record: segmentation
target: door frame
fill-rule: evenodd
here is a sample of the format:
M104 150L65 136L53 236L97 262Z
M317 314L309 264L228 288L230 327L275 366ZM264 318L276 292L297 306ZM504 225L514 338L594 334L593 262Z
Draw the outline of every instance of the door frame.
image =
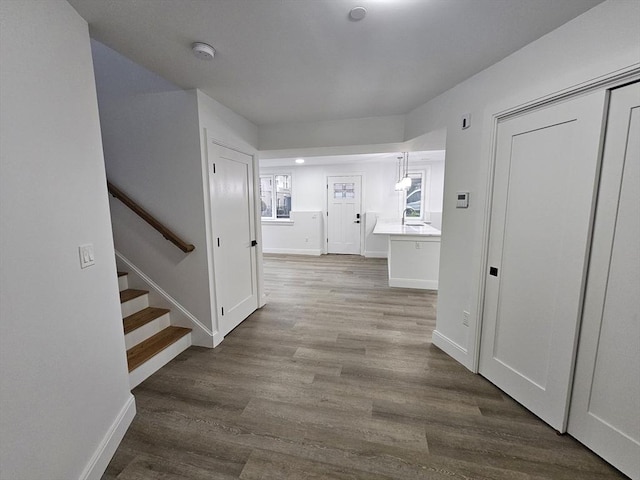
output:
M361 211L359 255L363 256L365 251L364 224L364 215L366 210L365 205L365 174L361 172L359 173L333 173L329 172L325 174L324 182L325 184L324 207L324 240L322 250L322 254L328 254L328 219L327 221L329 207L328 200L328 186L330 177L340 177L359 176L361 180L360 183L360 207Z
M484 306L484 295L488 270L489 238L491 220L497 145L498 123L510 117L521 115L576 96L599 89L609 90L640 79L640 65L631 67L589 80L560 91L539 98L514 105L513 99L494 104L486 109L484 113L483 130L491 133L483 141L481 157L487 159L486 165L485 192L481 210L483 213L479 220L482 241L475 270L478 280L475 292L475 302L471 301L476 311L472 313L469 327L472 335L468 350L458 346L444 350L474 373L479 373L480 351ZM604 134L604 128L601 133L600 150L598 154L601 160ZM603 122L608 112L608 92L606 106L603 118ZM572 372L575 366L575 355L573 356ZM578 334L573 350L577 348ZM581 304L584 298L584 284L583 287ZM593 212L592 210L591 227L593 226ZM572 394L569 389L569 399Z
M257 152L249 152L248 149L235 146L221 140L209 134L206 128L203 128L202 157L202 167L206 237L210 305L213 324L213 345L214 349L224 339L219 328L219 321L215 282L214 257L215 251L214 240L215 236L211 218L212 211L209 172L209 156L210 152L209 143L213 143L221 147L226 148L251 157L253 172L253 189L251 193L254 209L254 235L257 241L256 252L256 266L254 272L257 289L257 309L262 308L266 303L264 288L263 254L262 249L262 231L260 227L260 211L258 203L260 196L256 190L259 184L259 169Z

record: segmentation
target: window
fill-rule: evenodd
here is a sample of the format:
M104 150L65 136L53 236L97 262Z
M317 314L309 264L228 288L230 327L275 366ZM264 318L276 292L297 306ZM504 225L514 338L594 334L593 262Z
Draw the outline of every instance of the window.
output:
M260 175L261 218L265 219L289 219L291 208L291 175L285 174L275 174L271 175Z
M405 209L409 209L406 213L406 218L413 218L424 219L424 204L422 200L422 193L424 190L424 176L422 172L414 172L409 174L409 178L411 179L411 186L407 189L405 198L404 207Z

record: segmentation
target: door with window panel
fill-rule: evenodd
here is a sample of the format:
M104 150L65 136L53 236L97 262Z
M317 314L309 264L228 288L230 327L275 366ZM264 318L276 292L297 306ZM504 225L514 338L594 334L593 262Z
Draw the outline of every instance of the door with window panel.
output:
M328 207L327 238L327 253L350 254L361 254L361 176L345 176L337 177L330 176L327 182L327 203Z

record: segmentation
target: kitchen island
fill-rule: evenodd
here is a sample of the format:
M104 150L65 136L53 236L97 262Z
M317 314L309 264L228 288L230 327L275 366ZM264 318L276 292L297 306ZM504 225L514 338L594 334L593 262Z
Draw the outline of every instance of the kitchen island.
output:
M399 222L382 222L378 221L373 231L374 235L388 235L388 264L389 286L396 287L437 290L438 284L441 231L427 224L412 222L408 222L404 225Z

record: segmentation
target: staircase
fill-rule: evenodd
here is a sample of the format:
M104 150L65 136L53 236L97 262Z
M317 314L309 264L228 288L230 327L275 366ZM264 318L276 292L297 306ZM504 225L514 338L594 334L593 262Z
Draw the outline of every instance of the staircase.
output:
M129 374L130 388L132 389L166 364L191 345L191 328L172 326L170 320L170 310L149 306L149 291L128 288L127 272L118 272L118 279L126 349Z

